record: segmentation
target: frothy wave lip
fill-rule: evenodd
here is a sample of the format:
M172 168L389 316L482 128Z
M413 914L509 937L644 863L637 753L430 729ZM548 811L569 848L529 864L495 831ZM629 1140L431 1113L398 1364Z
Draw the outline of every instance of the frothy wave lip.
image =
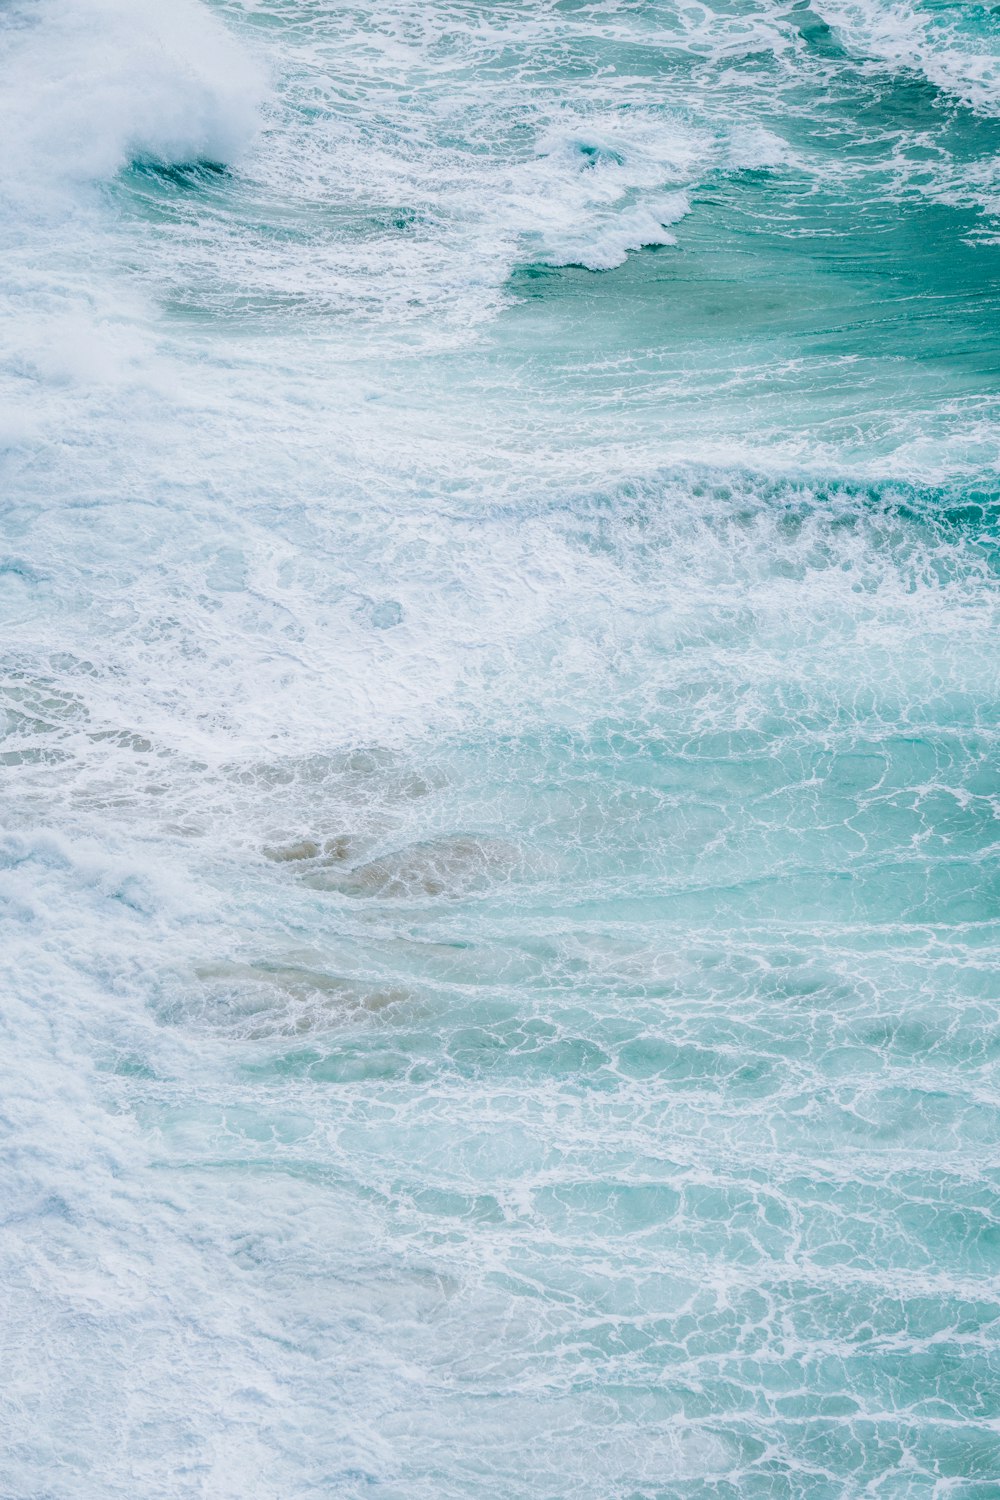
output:
M631 251L676 244L671 228L690 212L689 188L709 171L773 167L787 161L786 145L767 130L745 131L720 138L708 131L694 129L678 120L636 113L585 117L550 128L539 138L537 155L513 169L500 199L502 234L514 232L535 263L603 271L622 265Z
M549 264L557 266L577 265L592 271L610 270L622 264L631 250L676 245L676 238L667 227L679 221L691 210L686 193L676 192L638 203L619 213L609 222L602 224L586 238L577 238L570 234L551 243L545 258Z
M1000 109L1000 55L989 47L987 37L950 15L920 15L910 4L894 3L887 6L868 0L814 0L814 8L854 54L875 58L891 67L921 74L932 85L977 111L994 114ZM975 21L975 6L968 7L968 18Z
M223 166L236 160L253 139L266 86L261 68L198 0L46 0L30 8L20 0L0 23L0 132L6 143L4 176L8 190L27 192L56 183L107 180L135 159L172 167L204 162Z

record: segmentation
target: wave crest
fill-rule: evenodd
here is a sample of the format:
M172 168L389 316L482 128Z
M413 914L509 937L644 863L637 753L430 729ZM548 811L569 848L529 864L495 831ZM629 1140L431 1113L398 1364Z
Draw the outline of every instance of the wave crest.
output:
M228 164L246 148L255 133L265 82L259 66L198 0L173 0L169 8L147 0L44 0L38 7L14 6L0 32L0 131L7 143L7 185L27 189L56 180L82 181L109 179L136 157L172 164L204 160Z

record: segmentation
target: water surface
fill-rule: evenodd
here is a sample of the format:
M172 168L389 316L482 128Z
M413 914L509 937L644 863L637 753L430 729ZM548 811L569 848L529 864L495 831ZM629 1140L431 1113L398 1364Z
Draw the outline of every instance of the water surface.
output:
M25 1500L247 1499L586 1500L968 1500L1000 1493L997 741L1000 19L973 0L561 0L330 0L12 0L0 17L3 466L0 918L4 929L4 1493Z

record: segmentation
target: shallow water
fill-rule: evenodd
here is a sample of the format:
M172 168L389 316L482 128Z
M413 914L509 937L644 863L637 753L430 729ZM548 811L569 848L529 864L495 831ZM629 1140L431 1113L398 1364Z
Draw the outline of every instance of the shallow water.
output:
M13 0L0 15L3 534L0 543L3 1003L3 1495L22 1500L329 1497L644 1500L984 1497L1000 1493L1000 1163L997 819L1000 19L992 5L934 0L511 0L494 4L401 0Z

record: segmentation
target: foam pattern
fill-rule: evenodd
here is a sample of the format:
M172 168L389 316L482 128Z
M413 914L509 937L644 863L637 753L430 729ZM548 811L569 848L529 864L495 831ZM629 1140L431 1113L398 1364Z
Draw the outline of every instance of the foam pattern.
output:
M494 1500L987 1500L999 1475L998 742L997 19L990 5L873 1L361 0L344 7L299 0L16 0L0 14L0 385L0 756L5 784L0 846L3 1417L0 1493L22 1500Z

